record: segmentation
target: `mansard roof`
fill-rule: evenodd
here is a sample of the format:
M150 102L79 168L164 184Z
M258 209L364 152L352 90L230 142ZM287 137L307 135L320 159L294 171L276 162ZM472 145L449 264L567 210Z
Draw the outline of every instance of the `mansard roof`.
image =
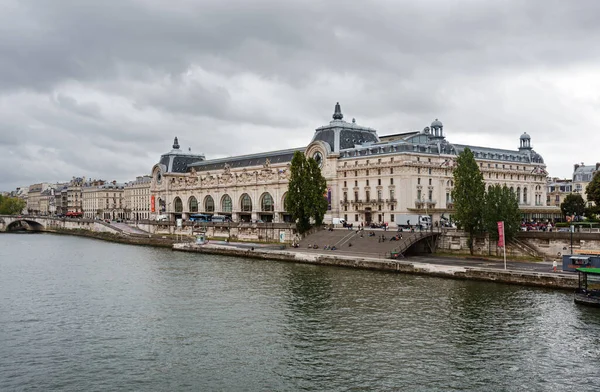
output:
M288 163L292 161L293 156L296 151L304 152L307 147L302 147L300 148L288 149L268 152L230 157L199 161L188 165L187 171L194 169L197 171L205 171L224 170L226 163L232 169L264 165L267 159L268 159L271 165Z

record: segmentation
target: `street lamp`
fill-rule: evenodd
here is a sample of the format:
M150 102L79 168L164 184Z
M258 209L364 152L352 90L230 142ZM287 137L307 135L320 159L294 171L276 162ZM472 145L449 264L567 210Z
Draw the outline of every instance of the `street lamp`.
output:
M573 252L573 239L574 225L571 225L570 228L570 253L572 256Z

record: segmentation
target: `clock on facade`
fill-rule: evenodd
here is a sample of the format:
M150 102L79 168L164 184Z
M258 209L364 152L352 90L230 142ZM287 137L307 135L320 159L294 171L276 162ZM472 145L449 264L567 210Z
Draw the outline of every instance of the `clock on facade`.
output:
M313 154L313 158L316 162L318 164L319 168L322 168L323 162L323 157L321 153L321 152L318 151Z

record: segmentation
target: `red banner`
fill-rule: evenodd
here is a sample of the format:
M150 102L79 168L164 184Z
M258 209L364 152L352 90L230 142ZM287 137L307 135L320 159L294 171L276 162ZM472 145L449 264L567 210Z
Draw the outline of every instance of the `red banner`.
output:
M151 212L155 212L155 196L153 195L151 195Z
M504 223L503 221L499 221L498 223L497 221L499 238L497 247L503 247L505 246L504 231Z

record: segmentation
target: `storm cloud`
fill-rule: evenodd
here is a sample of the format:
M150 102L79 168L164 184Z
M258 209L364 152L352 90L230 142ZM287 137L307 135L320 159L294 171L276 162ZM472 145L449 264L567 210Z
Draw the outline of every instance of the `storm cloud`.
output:
M474 0L402 1L385 0L369 2L319 1L105 0L101 2L82 0L4 0L0 6L0 167L0 191L44 181L63 181L75 176L127 181L148 173L177 135L183 148L203 153L209 158L304 146L311 140L314 129L329 122L335 102L339 101L347 119L355 117L359 124L375 128L382 135L424 128L436 117L443 121L449 142L516 149L522 132L530 133L535 150L545 158L550 176L571 177L573 163L600 161L596 148L600 142L595 126L599 122L600 52L594 49L600 37L600 2L545 0L487 2Z

